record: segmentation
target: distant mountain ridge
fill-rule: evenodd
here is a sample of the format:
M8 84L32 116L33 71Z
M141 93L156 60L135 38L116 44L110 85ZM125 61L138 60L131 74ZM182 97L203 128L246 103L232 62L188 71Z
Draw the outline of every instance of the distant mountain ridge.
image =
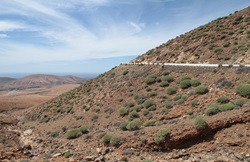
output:
M65 84L83 84L86 79L81 78L69 75L67 76L60 76L44 74L36 74L28 76L18 79L13 79L15 80L8 79L4 79L6 80L4 84L0 84L0 89L4 90L13 89L22 89L33 88L48 87ZM4 80L3 78L2 80Z
M16 80L16 79L8 77L0 77L0 86L2 86L4 84L8 83L8 82Z

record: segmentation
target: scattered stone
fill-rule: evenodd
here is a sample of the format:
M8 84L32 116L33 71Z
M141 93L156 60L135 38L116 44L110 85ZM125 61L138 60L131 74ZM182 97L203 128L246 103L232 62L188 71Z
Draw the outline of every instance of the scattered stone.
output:
M96 158L95 161L96 162L104 162L105 161L104 156L100 156Z
M96 148L97 153L99 154L103 151L102 150L101 148Z
M132 155L133 153L134 152L130 149L126 149L126 150L122 152L122 155Z
M237 153L234 153L234 155L237 159L242 160L244 159L243 156Z
M87 156L86 155L85 160L89 161L93 161L94 160L94 156Z
M106 148L102 150L102 155L104 155L108 153L109 153L110 149L108 148Z
M32 135L33 131L30 129L23 132L24 137L25 136L29 136Z
M58 157L62 155L61 153L57 153L52 156L54 158Z

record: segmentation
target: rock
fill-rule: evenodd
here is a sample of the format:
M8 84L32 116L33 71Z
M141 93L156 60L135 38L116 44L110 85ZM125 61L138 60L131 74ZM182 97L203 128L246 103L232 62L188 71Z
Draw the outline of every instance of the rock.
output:
M237 153L234 153L234 155L237 159L242 160L244 159L243 156Z
M133 153L134 152L130 149L126 149L126 150L122 152L122 155L132 155Z
M26 139L27 140L22 141L23 145L23 148L29 150L33 149L32 148L31 145L31 141Z
M104 155L108 153L109 153L110 149L108 148L104 148L106 149L102 150L102 155Z
M33 131L30 129L29 129L23 132L24 137L25 136L29 136L32 135Z
M73 158L69 158L69 162L75 162L75 160Z
M242 133L238 132L240 133L237 133L237 137L240 138L244 137L243 136Z
M99 155L102 151L102 149L101 148L96 148L96 150L98 153Z
M94 156L87 156L86 155L85 160L89 161L93 161L94 160Z
M61 153L57 153L52 156L54 158L58 157L62 155Z
M105 161L104 156L100 156L96 158L95 161L96 162L104 162Z

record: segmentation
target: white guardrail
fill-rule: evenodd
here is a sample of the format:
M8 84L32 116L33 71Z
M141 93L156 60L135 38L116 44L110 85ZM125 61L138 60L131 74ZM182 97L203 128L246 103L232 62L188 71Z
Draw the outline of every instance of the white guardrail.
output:
M245 65L243 64L200 64L196 63L198 64L190 63L168 63L152 62L143 62L139 63L125 63L123 64L139 65L158 65L173 66L183 66L198 67L250 67L250 64Z

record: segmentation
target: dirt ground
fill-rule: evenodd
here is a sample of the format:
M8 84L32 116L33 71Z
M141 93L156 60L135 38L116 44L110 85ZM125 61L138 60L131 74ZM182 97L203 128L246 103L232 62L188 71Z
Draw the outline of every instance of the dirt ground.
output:
M4 91L0 91L0 112L8 111L10 110L23 109L39 105L40 104L47 101L52 98L70 90L80 85L76 84L70 84L68 85L61 85L53 87L47 88L36 88L20 90Z

